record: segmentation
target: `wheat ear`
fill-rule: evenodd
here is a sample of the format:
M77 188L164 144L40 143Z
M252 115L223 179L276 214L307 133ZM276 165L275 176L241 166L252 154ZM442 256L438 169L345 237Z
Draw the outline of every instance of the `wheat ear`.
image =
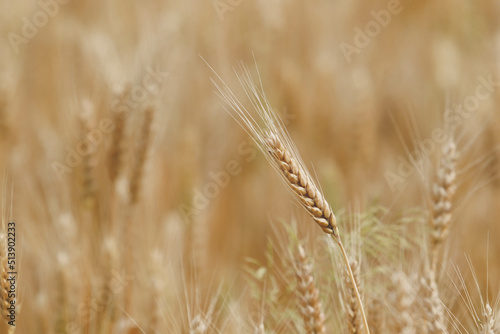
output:
M350 283L350 279L347 270L345 276L344 274L344 278L346 285L346 292L347 302L345 308L347 319L348 321L349 333L354 334L359 334L363 332L362 319L356 295ZM361 290L360 277L359 279L360 271L359 263L355 260L350 261L350 266L353 273L356 284L359 290Z
M445 311L441 300L439 296L439 291L436 279L436 272L431 269L427 269L426 275L426 279L423 279L425 283L424 289L427 289L426 293L423 299L425 309L425 313L427 332L431 334L445 333Z
M239 100L226 83L218 76L219 82L212 80L218 91L219 95L229 107L228 113L249 133L271 164L279 173L284 181L298 198L302 205L325 233L331 236L340 247L360 309L366 333L370 334L362 301L350 266L349 261L338 231L336 220L330 205L314 182L286 130L283 123L273 110L266 96L261 81L259 87L254 84L249 69L245 64L241 63L240 68L242 75L235 71L237 77L248 99L259 116L257 121L253 116Z
M109 153L109 176L112 184L114 185L115 182L120 173L122 167L123 161L123 145L125 125L125 112L115 112L113 115L114 130L112 134L112 141Z
M139 198L143 172L146 159L147 153L149 147L151 134L151 127L153 116L154 111L152 107L149 107L144 110L144 117L136 148L129 191L131 204L135 204Z
M416 333L414 317L413 316L412 308L415 302L416 294L413 290L411 284L407 275L402 272L395 272L391 278L395 290L392 295L392 302L396 313L395 318L395 332L398 333L414 334Z
M431 216L429 220L430 228L430 268L426 269L425 288L428 290L424 299L424 306L426 311L427 325L429 333L442 333L444 328L445 312L441 301L439 297L439 291L436 278L437 273L438 255L440 247L446 238L451 224L451 220L452 198L456 190L455 179L456 181L456 162L458 154L453 138L446 142L442 148L442 156L437 171L436 180L432 188L432 203Z
M314 278L312 272L312 266L307 260L305 251L302 246L298 246L298 252L296 258L296 266L297 288L299 299L299 311L304 321L305 329L307 334L325 334L325 325L324 327L325 318L319 298L319 292L314 282Z
M94 114L94 105L88 100L84 100L82 103L83 107L83 111L81 115L80 114L78 120L81 133L81 139L85 145L86 149L90 153L83 156L83 197L85 205L90 208L94 206L95 202L95 190L96 182L95 182L96 148L92 146L86 141L92 130L92 121Z
M331 208L328 203L312 181L308 178L308 173L303 170L299 162L293 157L292 153L287 150L276 134L269 132L265 139L269 148L269 152L275 160L277 166L283 175L286 182L297 196L304 208L308 211L319 226L325 233L332 235L337 242L340 240L335 216Z
M446 238L451 224L451 220L452 198L456 190L456 165L457 155L456 146L453 140L449 140L442 148L442 155L437 172L437 179L432 188L432 214L430 219L431 235L431 270L436 271L438 259L438 254L439 248Z

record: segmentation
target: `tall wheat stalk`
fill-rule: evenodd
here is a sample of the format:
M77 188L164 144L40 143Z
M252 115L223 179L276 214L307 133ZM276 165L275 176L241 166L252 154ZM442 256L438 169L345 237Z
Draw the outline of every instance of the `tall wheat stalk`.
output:
M330 235L340 248L356 298L358 302L364 326L367 334L370 334L365 311L352 270L349 264L349 260L339 233L335 216L329 204L309 173L296 148L279 117L273 110L265 94L259 73L259 86L256 86L252 79L249 68L244 64L240 62L240 72L235 70L236 75L246 95L257 115L257 120L238 99L225 82L216 73L219 82L212 80L218 91L218 95L223 99L229 108L228 112L247 132L253 139L274 169L275 169L303 207L326 234Z

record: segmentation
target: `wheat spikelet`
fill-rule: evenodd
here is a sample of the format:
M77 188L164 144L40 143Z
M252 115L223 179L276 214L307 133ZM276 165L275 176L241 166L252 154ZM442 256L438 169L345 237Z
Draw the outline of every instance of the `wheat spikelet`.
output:
M153 111L154 111L152 107L149 107L144 110L144 117L136 148L132 170L131 180L129 190L130 194L130 198L131 204L135 204L139 197L143 171L148 149L150 143L151 127L153 116Z
M432 270L436 271L438 253L439 247L443 242L447 236L451 222L452 197L456 190L455 179L456 181L456 165L457 155L456 146L453 140L449 140L442 148L442 155L437 172L437 179L432 188L432 215L430 220L431 234L431 266Z
M345 306L345 310L349 329L349 333L354 334L358 334L363 333L362 318L354 289L352 285L349 277L349 273L347 271L344 275L345 286L346 292L346 296L347 302ZM350 266L352 271L358 288L361 294L361 287L359 275L360 275L360 270L359 263L355 260L350 260Z
M309 334L314 334L325 333L325 328L324 323L325 319L319 299L319 292L315 285L312 270L312 266L307 261L305 251L302 246L298 246L298 253L296 257L296 266L297 288L299 299L299 311L304 321L305 332Z

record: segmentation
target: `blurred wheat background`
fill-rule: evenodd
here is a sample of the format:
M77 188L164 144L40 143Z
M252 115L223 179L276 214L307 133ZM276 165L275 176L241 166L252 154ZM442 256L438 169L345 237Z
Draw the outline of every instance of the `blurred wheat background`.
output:
M228 114L210 79L217 77L210 67L235 91L241 89L232 69L241 61L248 65L257 81L259 76L270 103L283 120L300 153L334 209L349 252L359 264L359 279L372 333L500 333L497 299L500 286L500 180L500 2L493 0L467 1L291 1L281 0L155 1L1 0L0 5L0 164L3 174L2 223L15 219L17 226L18 288L15 334L58 333L364 333L350 314L349 283L344 282L338 251L294 201L247 134ZM432 240L428 222L433 218L433 183L443 177L438 170L447 145L432 138L440 129L456 142L456 192L451 200L451 225L435 270L437 287L428 283ZM298 292L312 288L313 322L324 322L324 328L309 328ZM432 328L426 301L434 292L444 328ZM314 279L314 289L305 283L309 274Z

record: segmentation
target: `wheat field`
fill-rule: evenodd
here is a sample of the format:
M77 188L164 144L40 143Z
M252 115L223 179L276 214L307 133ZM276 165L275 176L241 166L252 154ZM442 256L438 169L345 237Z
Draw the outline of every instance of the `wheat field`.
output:
M208 333L334 333L371 334L500 333L500 2L493 0L465 1L296 1L274 0L146 1L0 0L0 115L1 219L0 236L0 334L65 333L69 334Z

